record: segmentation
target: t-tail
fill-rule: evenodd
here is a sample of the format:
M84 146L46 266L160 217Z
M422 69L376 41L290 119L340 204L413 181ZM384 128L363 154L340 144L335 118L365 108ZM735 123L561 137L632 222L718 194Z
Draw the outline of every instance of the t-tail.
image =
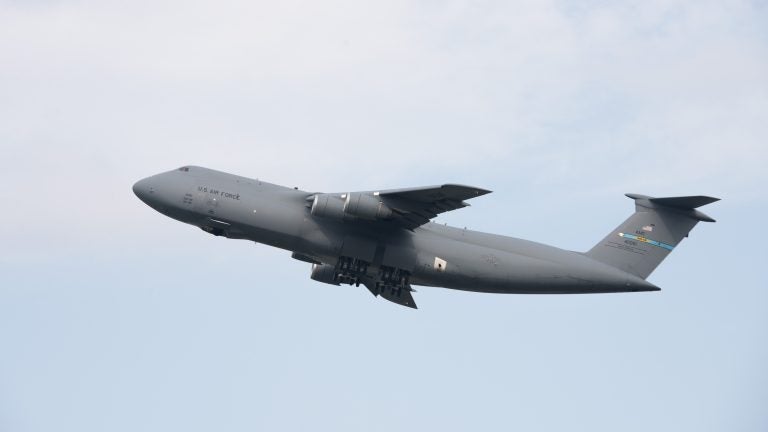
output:
M625 194L635 200L636 212L585 254L592 258L644 279L648 277L669 254L688 234L699 221L716 222L712 218L695 209L720 199L706 196L695 196L656 198L637 194Z

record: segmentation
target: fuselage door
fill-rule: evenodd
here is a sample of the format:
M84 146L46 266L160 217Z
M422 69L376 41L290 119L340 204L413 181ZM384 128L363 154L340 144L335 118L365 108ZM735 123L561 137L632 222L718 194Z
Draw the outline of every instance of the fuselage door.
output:
M219 204L218 197L211 195L207 195L205 201L206 211L207 213L212 215L216 214L217 209Z
M209 192L207 187L199 186L197 188L197 194L195 200L195 209L199 212L204 213L210 215L214 215L217 213L218 205L219 205L218 196Z

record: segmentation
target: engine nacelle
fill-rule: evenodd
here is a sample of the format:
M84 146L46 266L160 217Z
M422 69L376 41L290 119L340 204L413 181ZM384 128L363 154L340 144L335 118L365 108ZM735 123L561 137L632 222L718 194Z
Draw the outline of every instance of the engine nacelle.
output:
M337 196L329 194L316 194L311 208L311 215L313 216L327 218L340 219L344 219L344 211L345 201L341 198Z
M327 264L313 264L312 269L311 275L311 279L320 282L335 285L340 285L340 284L336 277L336 272L335 267Z
M360 193L349 193L347 195L343 210L346 215L368 220L381 220L390 218L392 215L392 210L385 204L379 200L377 196Z
M374 195L362 193L350 193L340 196L329 194L319 194L315 195L311 209L312 216L342 220L352 220L356 219L373 220L382 220L389 219L393 213L391 209Z

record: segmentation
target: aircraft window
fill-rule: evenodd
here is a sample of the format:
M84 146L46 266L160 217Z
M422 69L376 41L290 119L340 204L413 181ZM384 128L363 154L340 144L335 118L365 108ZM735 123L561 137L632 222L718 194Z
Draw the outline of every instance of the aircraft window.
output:
M180 171L187 172L189 171L189 167L182 167L178 169Z

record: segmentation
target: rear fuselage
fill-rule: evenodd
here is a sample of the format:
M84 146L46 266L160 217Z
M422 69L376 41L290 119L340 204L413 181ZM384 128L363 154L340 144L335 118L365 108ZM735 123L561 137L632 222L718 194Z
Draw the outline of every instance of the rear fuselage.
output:
M230 238L250 240L287 250L309 261L335 265L342 259L349 258L367 263L369 273L375 274L378 268L395 268L407 271L413 284L483 292L508 293L590 293L658 290L655 286L642 279L591 259L582 254L524 240L431 223L409 230L388 222L354 222L316 217L310 214L313 193L199 167L186 167L149 177L136 183L133 190L143 201L164 215L201 228L210 233Z

